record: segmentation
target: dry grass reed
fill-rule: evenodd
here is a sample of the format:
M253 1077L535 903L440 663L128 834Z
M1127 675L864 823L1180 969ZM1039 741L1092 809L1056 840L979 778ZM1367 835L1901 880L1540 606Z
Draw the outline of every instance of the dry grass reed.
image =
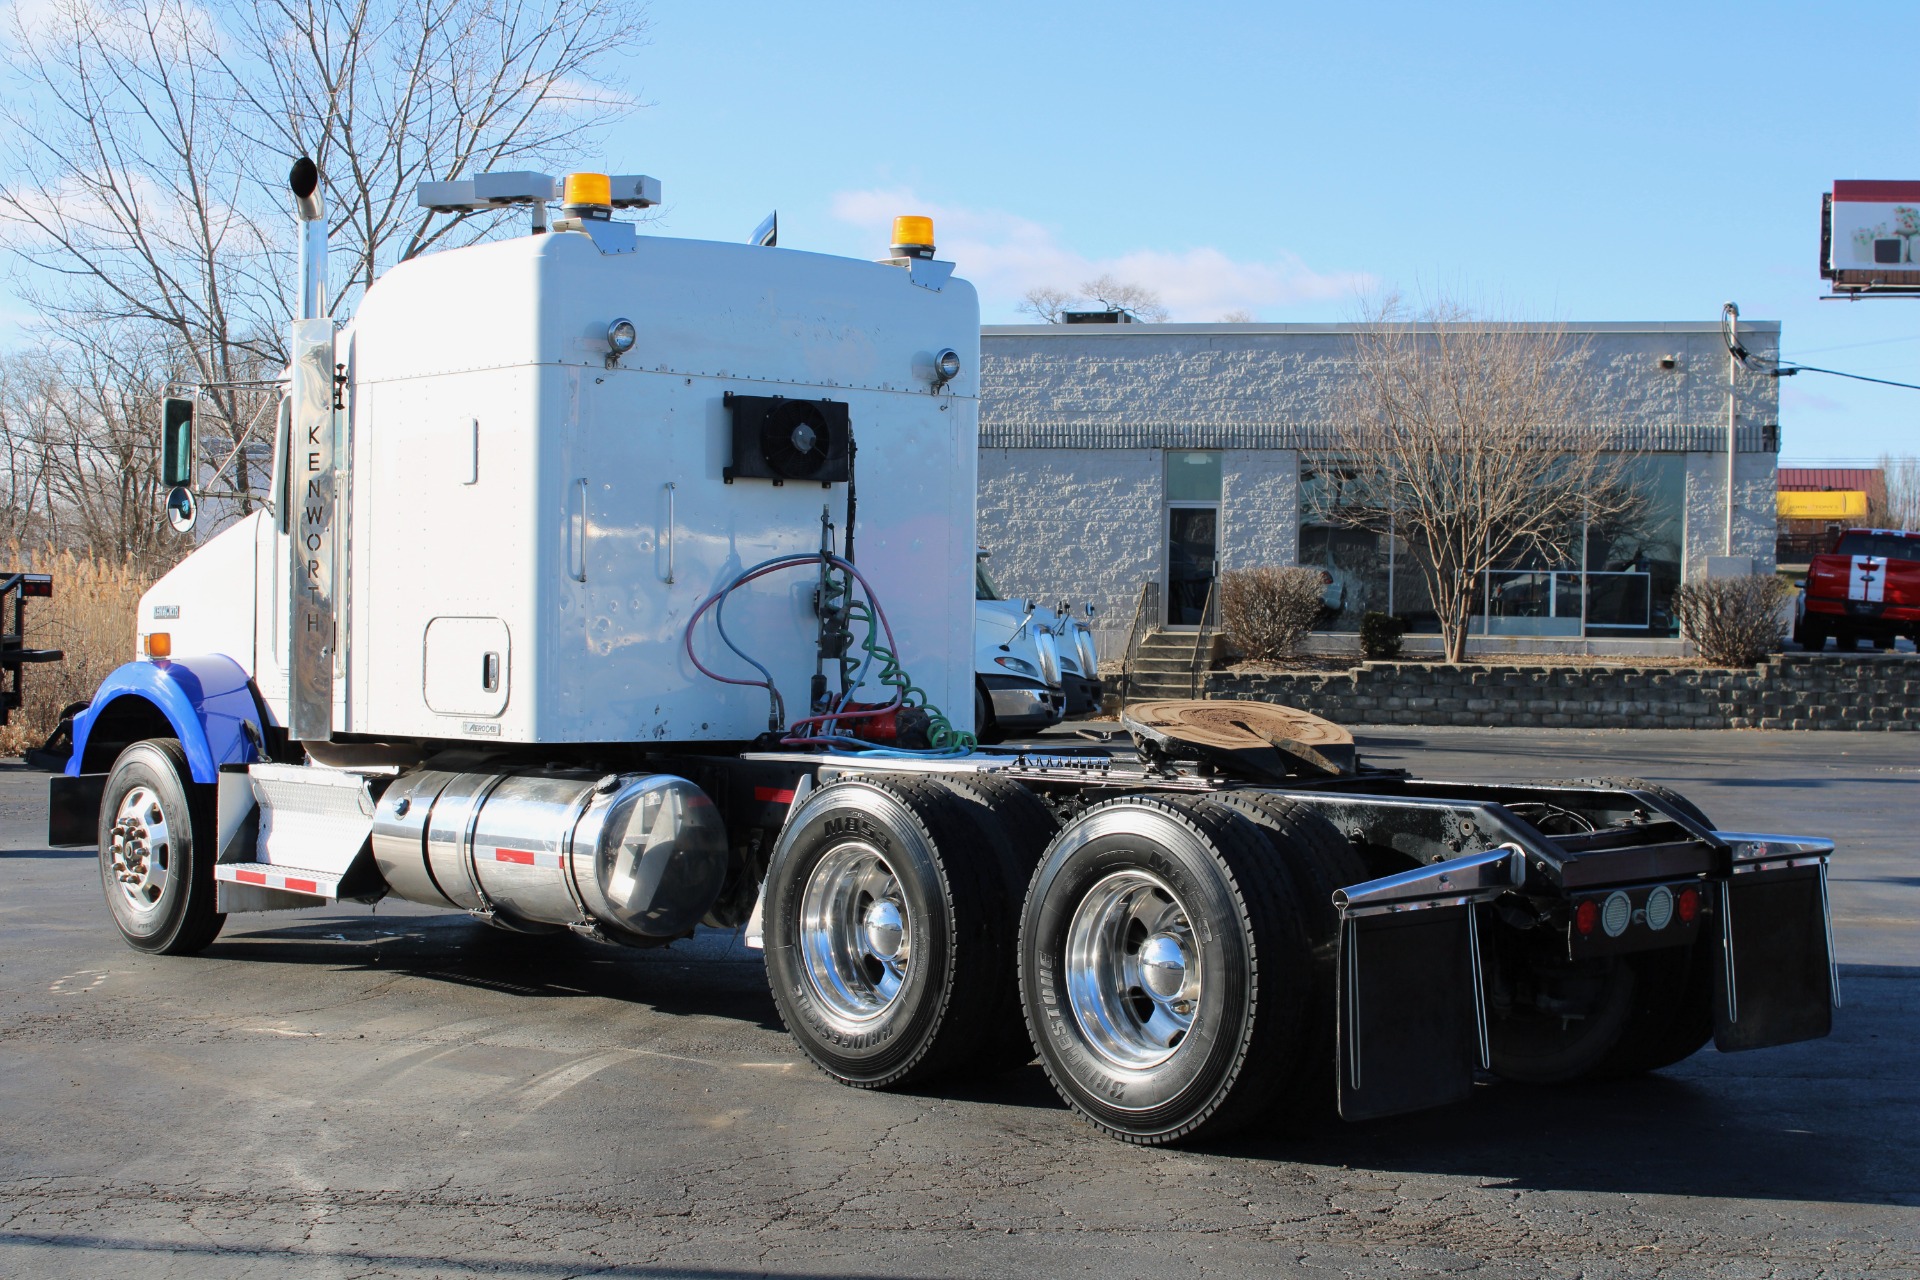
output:
M24 673L25 700L0 730L0 756L14 756L42 742L55 729L61 709L72 703L87 701L109 671L135 657L137 604L152 580L127 566L46 548L30 549L16 543L1 547L0 572L28 570L53 574L53 598L26 601L26 645L30 648L57 648L66 653L63 662L26 666ZM13 624L9 606L6 626Z

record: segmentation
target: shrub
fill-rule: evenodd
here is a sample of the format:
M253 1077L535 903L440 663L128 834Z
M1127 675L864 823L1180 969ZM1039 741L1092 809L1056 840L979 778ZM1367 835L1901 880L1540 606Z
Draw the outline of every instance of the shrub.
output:
M1269 660L1291 653L1321 613L1325 586L1321 570L1298 567L1271 567L1229 571L1221 577L1221 603L1224 628L1234 646L1252 660Z
M1790 589L1786 582L1773 574L1761 574L1681 584L1673 601L1683 634L1695 644L1704 660L1716 665L1737 666L1752 664L1777 649L1782 632L1781 608Z
M1408 621L1397 616L1369 610L1362 618L1359 633L1361 647L1365 658L1376 660L1390 660L1400 655L1403 637L1408 629Z
M26 601L26 647L60 649L66 654L62 662L27 666L23 672L24 706L13 711L6 726L0 728L0 756L13 756L44 741L57 725L60 710L71 703L88 701L108 672L134 658L137 604L151 580L127 566L44 549L30 553L18 545L0 546L0 571L29 570L53 574L53 598Z

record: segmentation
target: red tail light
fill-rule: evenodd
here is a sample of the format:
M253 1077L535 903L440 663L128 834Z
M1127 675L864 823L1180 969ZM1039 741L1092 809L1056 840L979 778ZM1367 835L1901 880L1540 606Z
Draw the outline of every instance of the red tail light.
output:
M21 590L23 596L49 598L53 595L51 575L22 575Z
M1598 903L1591 898L1579 902L1574 914L1574 922L1577 932L1583 936L1592 934L1597 926L1599 914Z
M1700 907L1700 893L1695 887L1688 887L1681 890L1677 897L1677 912L1680 920L1686 924L1691 924L1698 918Z

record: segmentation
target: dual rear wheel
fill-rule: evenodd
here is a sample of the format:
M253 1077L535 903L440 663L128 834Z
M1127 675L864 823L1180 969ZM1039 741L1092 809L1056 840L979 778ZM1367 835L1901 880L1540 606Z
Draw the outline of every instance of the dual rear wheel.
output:
M1039 1058L1061 1096L1098 1127L1129 1142L1157 1144L1223 1131L1276 1107L1304 1115L1331 1111L1331 1023L1333 915L1306 906L1319 888L1356 879L1325 849L1345 846L1315 814L1278 805L1266 811L1213 798L1132 795L1086 810L1055 837L1053 816L1032 793L1000 778L869 776L821 787L794 813L773 855L766 888L766 950L770 985L787 1027L814 1063L839 1080L860 1087L898 1086L938 1077L980 1077Z

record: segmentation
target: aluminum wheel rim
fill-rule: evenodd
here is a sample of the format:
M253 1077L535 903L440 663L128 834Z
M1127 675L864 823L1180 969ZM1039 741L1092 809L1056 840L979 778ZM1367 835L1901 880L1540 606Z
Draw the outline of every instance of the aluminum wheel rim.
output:
M897 876L873 846L851 842L830 850L811 871L802 893L799 914L799 936L805 976L812 993L834 1020L846 1025L872 1022L895 1003L907 980L912 962L913 929Z
M1144 871L1115 872L1093 886L1076 909L1068 926L1065 962L1066 991L1071 1009L1091 1048L1115 1067L1135 1071L1153 1068L1171 1059L1186 1042L1202 1000L1201 979L1189 913L1165 882Z
M123 906L137 918L158 913L169 883L171 854L170 834L164 808L155 790L141 784L131 789L119 803L109 835L107 873L119 890Z

